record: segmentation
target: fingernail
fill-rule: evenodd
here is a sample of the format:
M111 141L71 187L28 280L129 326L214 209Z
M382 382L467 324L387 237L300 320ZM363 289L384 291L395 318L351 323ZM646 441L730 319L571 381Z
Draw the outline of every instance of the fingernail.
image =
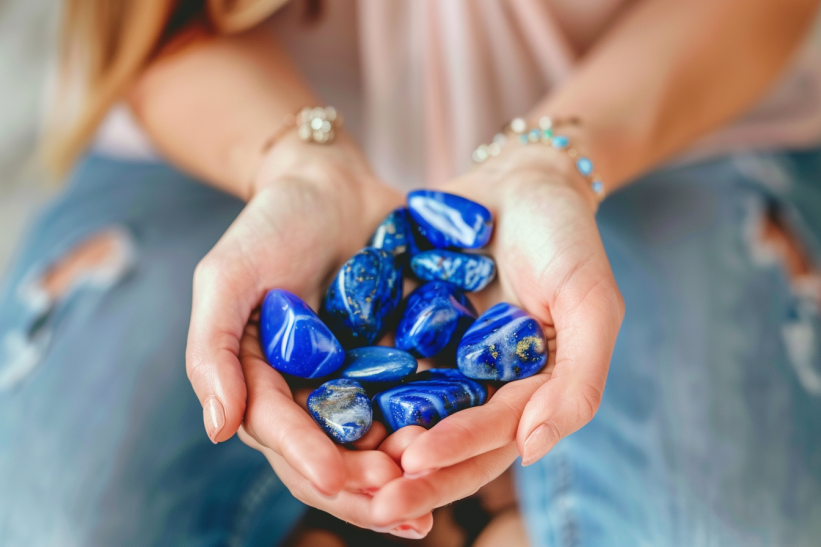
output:
M420 532L416 530L410 525L401 525L388 532L392 535L404 538L411 539L421 539L426 536Z
M542 424L533 431L526 440L524 447L524 452L522 460L522 466L528 466L537 461L551 450L559 440L555 433L555 429L549 428L546 424Z
M393 523L387 526L381 527L371 527L371 530L378 533L389 533L394 529L400 525L401 521L398 522L394 523Z
M203 417L205 426L208 436L212 443L217 444L217 436L222 429L225 423L225 418L223 406L216 397L209 397L203 406Z
M325 498L329 500L334 500L338 497L339 493L333 494L327 493L322 490L315 485L312 484L313 487L317 493L318 493Z
M431 474L439 470L437 467L432 469L424 470L420 472L416 473L406 473L408 472L403 473L403 476L408 479L417 479Z

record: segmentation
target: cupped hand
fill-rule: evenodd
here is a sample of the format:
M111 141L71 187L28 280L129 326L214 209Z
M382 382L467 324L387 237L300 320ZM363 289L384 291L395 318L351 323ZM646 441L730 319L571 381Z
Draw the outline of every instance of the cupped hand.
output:
M328 282L340 265L364 244L372 230L391 209L402 203L402 197L376 179L355 147L342 136L332 147L306 144L292 136L276 145L265 158L253 183L252 197L242 212L196 269L186 361L189 378L203 406L205 429L213 442L225 441L241 429L241 439L264 453L284 482L298 498L360 526L374 528L368 514L372 491L402 474L397 464L384 453L375 450L349 451L334 444L295 399L287 380L263 360L252 315L270 288L288 289L317 309ZM404 524L421 533L427 533L429 516Z
M391 522L425 514L433 508L470 494L503 472L521 454L525 466L539 460L561 439L591 421L599 406L606 380L610 359L624 311L623 301L612 274L595 222L596 199L565 154L543 146L509 147L504 153L444 186L443 190L467 197L490 208L496 220L495 234L488 250L498 263L498 283L470 297L481 311L502 300L520 306L540 321L547 335L550 357L544 370L529 378L504 384L485 405L453 414L429 430L418 434L401 453L401 465L406 477L391 482L375 495L376 522Z

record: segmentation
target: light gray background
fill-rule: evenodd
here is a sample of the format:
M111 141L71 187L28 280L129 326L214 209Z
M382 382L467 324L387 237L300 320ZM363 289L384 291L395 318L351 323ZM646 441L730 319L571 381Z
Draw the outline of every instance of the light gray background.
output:
M51 61L55 41L57 21L61 2L54 0L0 0L0 278L30 215L45 199L59 188L58 184L49 178L37 160L35 150L38 130L41 123L42 89Z

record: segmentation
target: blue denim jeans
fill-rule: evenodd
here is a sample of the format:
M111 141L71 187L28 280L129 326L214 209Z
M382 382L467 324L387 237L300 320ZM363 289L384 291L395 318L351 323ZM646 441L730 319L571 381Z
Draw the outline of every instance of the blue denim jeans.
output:
M654 173L604 202L597 218L612 267L626 303L626 313L614 353L602 404L592 423L559 443L542 461L517 471L520 497L533 547L608 546L821 546L821 326L817 296L790 281L781 262L761 244L760 229L764 217L777 212L817 265L821 256L821 152L801 154L741 155L703 164Z
M606 200L598 217L608 255L626 301L627 313L615 352L602 407L593 422L564 441L538 463L518 471L519 497L533 547L638 545L671 546L818 545L821 534L821 364L818 302L790 281L782 266L760 243L756 230L769 212L779 210L812 258L821 256L821 152L801 154L741 155L708 163L657 172ZM125 162L90 156L77 167L64 193L36 220L0 294L0 544L12 546L183 545L276 545L287 535L304 510L275 477L264 458L235 439L213 447L203 432L200 408L184 374L184 355L193 268L241 210L241 203L161 165ZM90 235L113 227L128 251L118 269L78 284L58 302L45 302L34 281L56 258Z

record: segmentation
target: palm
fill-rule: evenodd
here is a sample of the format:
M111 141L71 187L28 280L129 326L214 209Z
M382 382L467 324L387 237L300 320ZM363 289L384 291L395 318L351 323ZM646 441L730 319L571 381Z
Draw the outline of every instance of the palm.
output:
M414 474L440 470L419 480L397 479L376 496L385 520L407 517L469 494L504 470L521 453L528 464L548 450L557 440L579 428L593 417L603 391L610 356L623 312L621 299L606 258L589 205L577 188L555 176L508 176L502 184L478 170L456 180L445 189L492 207L497 220L495 236L488 250L497 261L499 281L473 298L480 311L502 300L519 305L543 323L551 356L544 370L532 377L502 386L485 405L457 413L416 438L403 453L401 462L406 473ZM536 442L527 440L536 429L541 431ZM403 500L417 500L413 505Z

